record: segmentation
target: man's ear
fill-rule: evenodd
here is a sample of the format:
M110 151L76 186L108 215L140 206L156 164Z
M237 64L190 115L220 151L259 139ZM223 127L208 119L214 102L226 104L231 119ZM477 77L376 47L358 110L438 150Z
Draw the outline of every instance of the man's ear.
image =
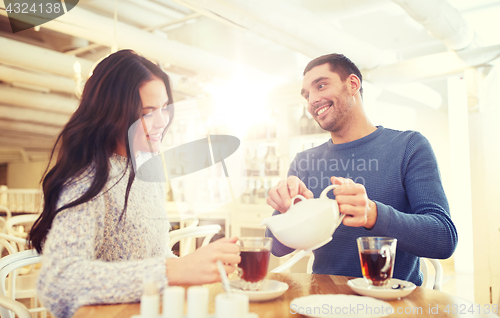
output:
M347 80L348 89L353 97L360 89L361 87L361 82L359 78L359 77L354 74L350 74Z

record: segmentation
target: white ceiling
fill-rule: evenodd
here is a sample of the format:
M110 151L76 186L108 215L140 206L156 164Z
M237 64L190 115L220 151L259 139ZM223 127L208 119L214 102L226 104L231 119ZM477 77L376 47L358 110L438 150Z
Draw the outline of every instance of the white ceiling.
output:
M78 103L74 93L74 62L78 59L85 73L99 59L107 55L112 48L131 48L163 65L173 79L176 100L209 94L208 87L243 77L249 82L278 83L292 87L300 80L303 68L309 60L319 55L334 52L344 53L360 66L366 81L382 86L418 81L423 82L444 95L445 87L438 79L467 67L487 64L500 55L500 0L263 0L80 0L76 8L60 18L42 25L38 32L32 29L12 34L5 11L5 4L0 0L0 162L34 161L44 159L58 133ZM405 3L414 6L412 17L404 7ZM465 41L467 46L459 50L452 46ZM415 20L420 15L426 26ZM476 34L469 39L466 34Z

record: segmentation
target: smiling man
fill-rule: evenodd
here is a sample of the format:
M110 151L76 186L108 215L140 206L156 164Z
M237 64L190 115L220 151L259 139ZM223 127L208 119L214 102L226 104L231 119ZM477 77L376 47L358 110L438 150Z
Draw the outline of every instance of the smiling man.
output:
M273 214L286 213L291 204L291 198L299 194L307 198L318 197L322 190L332 183L342 185L328 195L337 200L341 214L347 215L334 233L331 242L314 251L313 273L362 277L356 242L358 236L383 236L396 238L398 242L393 277L421 285L423 276L419 269L419 257L438 258L448 258L453 254L458 240L456 229L450 217L448 203L443 189L435 156L428 140L416 131L398 131L371 124L363 110L362 87L362 75L354 63L342 54L329 54L312 60L305 68L301 95L307 100L308 110L320 126L331 134L331 140L321 145L297 154L289 169L288 178L279 182L277 186L270 190L267 202L276 210ZM272 253L277 256L283 256L294 250L274 239ZM275 237L268 229L265 236Z

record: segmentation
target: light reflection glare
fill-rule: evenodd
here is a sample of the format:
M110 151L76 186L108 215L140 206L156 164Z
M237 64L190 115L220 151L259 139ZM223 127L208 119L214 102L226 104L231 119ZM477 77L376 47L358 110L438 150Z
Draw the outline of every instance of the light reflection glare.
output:
M250 128L256 124L270 121L268 109L273 106L268 104L268 98L269 94L279 83L275 81L251 81L246 78L236 78L229 82L218 84L210 84L205 86L205 90L212 96L213 110L209 126L216 128L220 125L225 125L236 135L243 136Z

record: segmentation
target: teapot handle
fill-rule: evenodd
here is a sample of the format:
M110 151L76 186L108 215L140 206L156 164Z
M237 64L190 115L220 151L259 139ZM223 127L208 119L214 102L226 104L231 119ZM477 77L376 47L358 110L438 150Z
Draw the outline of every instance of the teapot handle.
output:
M333 184L324 189L320 195L320 199L328 199L327 194L330 190L332 190L341 185ZM345 216L345 214L340 213L340 217L339 217L336 225L335 226L336 229L342 222ZM337 207L337 211L339 211L338 205L336 201L335 200L335 204Z
M337 222L336 228L337 227L341 224L343 220L346 215L341 213L340 212L340 216Z
M327 187L322 191L320 195L320 199L325 199L327 198L327 194L329 191L334 189L335 188L340 186L341 185L333 184Z
M290 208L291 207L295 204L295 200L297 199L301 199L301 201L306 200L307 200L304 196L300 195L298 195L294 197L291 200L291 204Z

